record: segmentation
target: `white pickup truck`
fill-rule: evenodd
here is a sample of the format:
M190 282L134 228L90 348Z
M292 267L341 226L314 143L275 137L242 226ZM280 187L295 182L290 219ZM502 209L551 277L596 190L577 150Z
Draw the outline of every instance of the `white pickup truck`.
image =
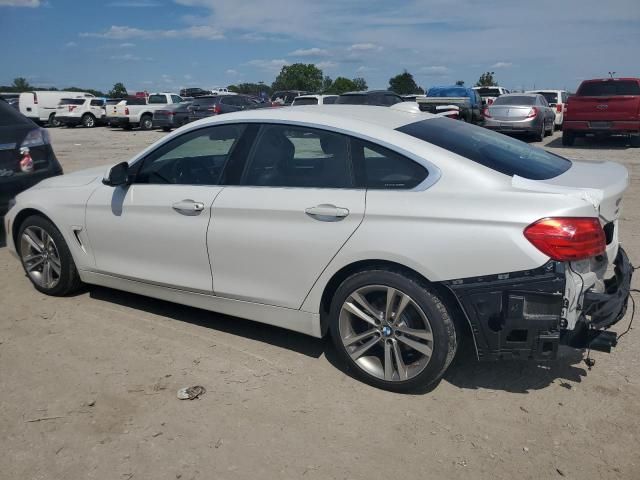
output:
M183 101L182 97L174 93L152 93L148 98L145 104L139 105L129 104L129 102L121 102L115 106L115 114L110 117L111 126L121 127L125 129L131 129L138 126L143 130L150 130L153 125L153 114L156 110L161 109L170 104L175 104Z

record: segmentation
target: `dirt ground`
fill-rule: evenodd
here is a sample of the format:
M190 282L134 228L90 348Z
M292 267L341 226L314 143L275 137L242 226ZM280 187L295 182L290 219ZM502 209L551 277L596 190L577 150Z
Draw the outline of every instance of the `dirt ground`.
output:
M463 348L442 382L428 394L400 395L377 390L355 380L337 368L329 343L272 327L104 288L91 287L70 298L48 298L33 289L18 263L5 248L0 248L0 478L6 479L397 479L480 479L640 479L640 327L631 331L612 354L592 352L597 365L589 372L580 351L562 349L560 360L548 365L520 362L477 364L470 348ZM164 133L78 128L50 130L55 150L66 172L126 159ZM628 148L619 140L600 145L580 142L574 149L562 148L558 132L544 142L548 149L574 159L613 160L627 165L634 180L626 196L621 229L622 242L634 264L640 264L640 150ZM208 390L200 400L181 401L176 398L178 388L200 384ZM627 327L629 315L618 326L618 332Z

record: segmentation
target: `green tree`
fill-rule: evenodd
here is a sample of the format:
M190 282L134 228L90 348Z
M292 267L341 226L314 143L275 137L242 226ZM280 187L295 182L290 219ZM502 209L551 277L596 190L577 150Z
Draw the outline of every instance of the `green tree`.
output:
M416 83L412 75L405 69L404 72L391 78L389 81L389 90L390 90L400 95L406 95L413 94L424 93L424 90L419 87Z
M484 72L480 77L478 81L475 86L496 86L499 84L495 81L494 77L494 73L496 72Z
M281 70L272 85L272 90L301 90L313 92L321 91L323 84L323 71L313 64L307 64L297 63L287 66L283 66Z
M463 80L457 80L455 83L455 85L460 86L464 86L465 81Z
M337 77L333 82L330 87L327 91L327 93L336 94L340 94L351 91L355 91L356 87L353 81L347 78L343 77Z
M270 87L262 83L252 83L248 82L246 83L240 83L236 85L230 85L227 87L231 92L250 95L258 96L262 92L266 92L266 94L270 94Z
M12 86L11 84L12 89L16 92L21 92L26 91L34 89L33 88L29 83L26 78L22 77L18 77L13 80Z
M89 93L97 97L105 97L106 95L101 91L93 89L88 88L84 88L73 86L62 89L62 91L79 92L84 92Z
M322 92L324 93L328 93L330 89L333 82L330 76L324 76L323 81L322 88Z
M107 96L111 98L123 98L128 96L128 93L123 83L119 82L114 84L113 88L107 93Z
M354 89L354 91L364 91L368 90L368 86L365 79L361 77L357 77L353 79Z

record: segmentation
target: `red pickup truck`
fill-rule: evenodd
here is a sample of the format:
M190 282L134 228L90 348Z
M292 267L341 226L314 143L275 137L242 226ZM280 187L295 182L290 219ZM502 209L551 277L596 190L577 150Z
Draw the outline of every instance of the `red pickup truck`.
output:
M567 146L573 145L576 137L588 134L603 135L630 135L632 146L640 146L640 78L608 78L583 81L579 87L577 93L569 98L564 120L562 143Z

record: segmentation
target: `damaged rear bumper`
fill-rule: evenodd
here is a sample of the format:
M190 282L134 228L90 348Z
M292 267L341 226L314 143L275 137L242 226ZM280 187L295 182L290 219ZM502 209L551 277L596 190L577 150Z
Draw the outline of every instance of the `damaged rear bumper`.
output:
M550 360L556 358L559 344L565 344L578 348L590 347L602 350L615 346L615 333L603 331L620 320L626 312L633 269L624 250L620 247L615 262L615 275L605 281L605 290L602 294L588 289L584 294L580 318L574 330L565 330L566 321L561 317L568 301L565 297L565 264L552 261L537 269L512 273L447 281L443 284L455 295L470 324L479 360L494 360L514 358L540 360Z

